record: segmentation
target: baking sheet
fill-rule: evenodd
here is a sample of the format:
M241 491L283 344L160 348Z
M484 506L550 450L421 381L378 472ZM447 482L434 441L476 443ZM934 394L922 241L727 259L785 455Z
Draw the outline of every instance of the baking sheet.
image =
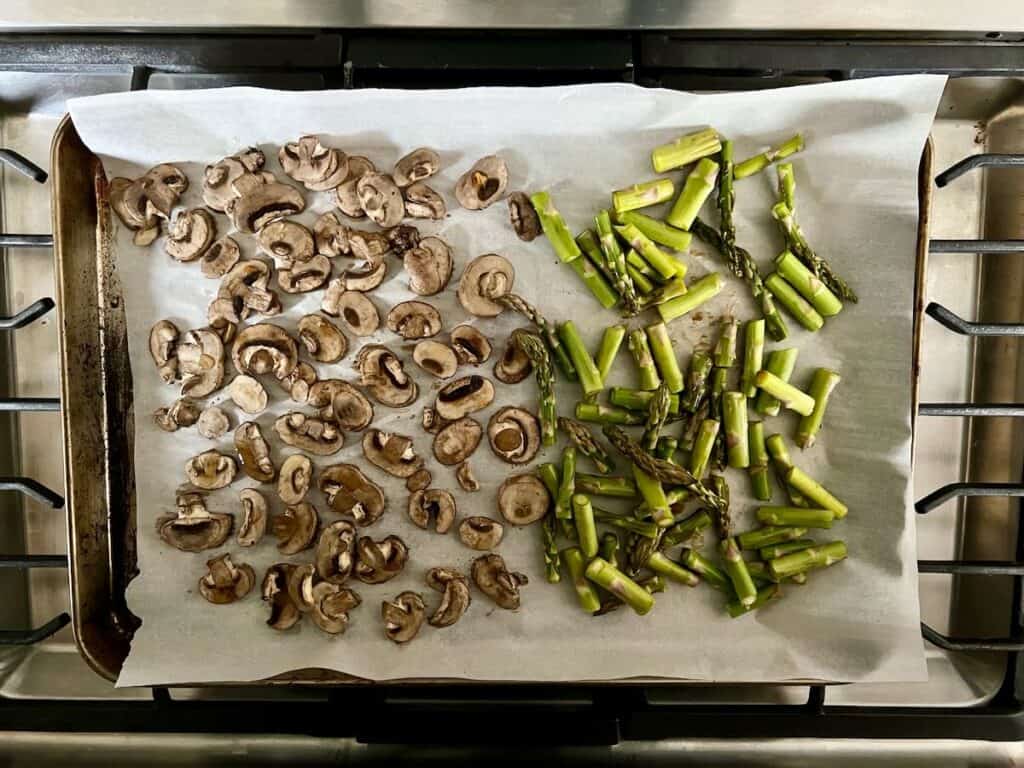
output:
M520 611L497 610L480 592L459 624L441 631L425 626L414 643L401 647L384 640L378 605L406 588L421 591L432 607L438 597L422 584L425 570L441 563L467 570L474 556L451 531L447 536L421 531L407 520L405 484L369 466L366 472L386 490L390 510L366 534L398 534L411 546L411 559L401 576L384 585L354 585L364 600L345 636L327 637L308 622L284 634L265 627L266 609L256 591L234 606L211 606L197 595L196 584L213 552L185 554L164 545L152 529L155 518L171 512L187 458L212 447L231 453L231 434L211 443L189 428L170 435L155 427L150 415L177 395L159 380L147 352L148 329L160 318L172 318L181 329L201 326L218 284L202 276L197 265L175 263L160 248L137 249L120 226L116 243L134 372L140 575L130 585L127 604L142 621L118 682L120 686L262 679L298 668L323 667L374 680L417 678L535 681L605 680L641 677L728 681L912 681L926 678L919 622L910 481L912 304L917 218L917 165L945 78L907 76L738 94L697 95L614 84L557 88L286 93L248 89L117 94L74 100L69 109L83 141L102 158L109 175L135 176L158 162L176 162L192 180L182 205L198 205L203 166L251 144L262 145L275 172L277 146L306 133L318 133L326 144L368 156L383 170L412 148L429 145L440 152L444 169L430 183L446 197L451 215L439 223L418 223L423 234L439 234L453 247L456 279L464 264L483 252L501 252L517 266L516 288L555 320L574 319L593 348L616 314L602 310L544 242L522 243L511 232L504 203L478 213L459 210L452 194L455 180L481 155L499 153L510 165L510 189L549 189L573 231L590 225L594 212L608 204L608 190L651 177L649 149L684 132L710 124L735 141L737 160L803 131L808 149L794 157L799 217L810 240L856 287L862 298L814 335L789 318L791 337L780 345L801 348L794 381L805 386L814 367L833 367L844 377L829 406L828 425L813 451L794 450L794 460L846 501L852 511L831 533L848 541L851 557L763 610L737 621L725 617L718 592L672 585L645 618L624 609L594 620L580 613L571 586L545 583L537 526L508 530L499 550L511 567L530 575ZM767 270L781 243L768 209L774 200L774 172L737 181L738 238ZM669 326L684 365L693 346L714 340L713 319L727 310L746 320L756 316L744 285L730 276L725 290L702 310ZM495 514L495 492L510 470L481 445L471 462L484 488L474 495L460 491L450 470L429 459L435 485L453 491L461 514ZM408 409L377 408L376 426L412 435L421 455L430 456L430 437L419 428L419 415L438 385L411 363L408 344L384 330L379 338L401 352L422 390L419 399ZM500 347L520 318L473 319L461 311L452 290L433 299L449 328L462 321L476 323ZM278 464L293 450L275 440L273 419L296 406L268 379L271 407L258 418ZM311 553L282 559L270 540L246 550L228 541L232 557L262 571L276 561L308 562ZM729 470L737 530L752 527L754 506L745 472ZM411 296L393 258L387 280L372 296L381 312ZM286 311L274 321L293 331L299 317L319 307L319 291L301 297L280 293ZM475 417L484 422L501 404L533 405L535 389L531 380L513 387L500 384L493 406ZM255 483L241 474L229 488L210 494L210 509L239 514L238 491ZM697 241L687 259L690 279L724 266ZM351 338L350 352L338 365L317 365L321 377L356 378L351 366L360 341ZM364 464L356 434L336 456L313 458L318 467L337 462ZM308 193L304 224L332 206L328 195ZM624 351L610 384L632 385L632 368ZM563 413L579 398L575 385L559 384L558 395ZM227 410L234 426L246 419L221 392L209 399ZM766 431L793 434L795 416L770 419ZM239 235L244 257L256 255L254 238ZM264 487L274 512L282 507L269 486ZM216 216L220 235L228 232L228 219ZM556 459L558 449L547 449L537 461ZM323 511L323 497L314 490L309 497Z

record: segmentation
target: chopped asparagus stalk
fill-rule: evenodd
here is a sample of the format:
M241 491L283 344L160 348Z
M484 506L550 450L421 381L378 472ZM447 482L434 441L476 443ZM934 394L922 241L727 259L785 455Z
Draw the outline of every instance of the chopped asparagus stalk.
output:
M638 254L634 249L630 247L625 251L624 256L628 267L632 267L643 275L651 285L651 291L655 284L661 284L664 280L653 267Z
M599 610L601 604L598 594L586 577L586 557L579 547L570 547L560 551L561 558L565 563L574 586L581 608L588 613L593 613Z
M674 348L666 326L663 322L657 322L645 327L650 349L662 381L667 386L669 393L679 393L683 388L683 377L678 365Z
M815 403L811 396L787 382L782 381L779 377L765 370L760 370L755 377L755 383L758 388L766 391L780 401L782 407L792 410L804 416L810 415L813 411Z
M817 434L822 425L824 415L831 393L840 382L841 378L837 372L824 368L819 368L814 373L808 395L814 398L815 406L811 414L802 418L799 423L796 434L796 442L803 450L812 447L815 443Z
M589 259L599 268L603 270L607 268L607 262L601 249L599 241L593 230L585 229L575 237L575 241L584 256Z
M657 204L665 201L671 198L675 190L673 182L669 179L661 178L635 184L625 188L613 191L612 196L614 210L619 214Z
M634 478L638 491L650 510L651 518L658 527L665 528L670 526L675 522L663 486L658 479L648 474L634 464L633 469Z
M716 528L720 539L731 538L732 524L730 506L730 490L728 484L722 475L711 475L708 482L715 493L723 502L714 509L717 513Z
M718 273L710 273L690 285L686 294L657 305L657 310L663 321L667 323L696 309L718 294L722 290L724 282Z
M759 554L762 560L767 561L798 551L811 547L815 545L815 541L808 538L802 538L791 541L763 547L759 550Z
M720 542L719 549L724 561L724 569L730 580L738 600L743 605L750 606L754 604L757 595L757 591L734 538L728 538Z
M732 595L732 584L726 573L695 549L687 548L681 552L681 563L688 569L699 575L712 587Z
M558 495L560 484L560 472L558 468L555 464L549 462L540 465L537 469L537 475L549 492L552 511Z
M671 508L689 498L689 492L684 488L675 488L666 491L666 498ZM643 502L634 509L633 515L638 519L648 519L650 516L650 509L646 503L647 502Z
M678 439L668 436L660 436L655 447L654 453L657 458L663 459L669 461L674 461L674 457L678 447Z
M767 526L786 526L827 529L831 527L835 516L832 510L783 506L766 507L758 508L757 518L760 523Z
M750 463L746 398L742 392L729 391L724 393L722 397L723 420L729 467L736 468L748 468Z
M706 395L709 377L713 368L711 356L703 352L695 351L691 357L687 371L685 392L680 398L680 408L686 411L695 412Z
M788 157L804 148L804 142L801 134L797 134L777 147L773 148L747 159L736 165L734 175L736 179L742 179L760 172L773 163Z
M722 329L714 351L714 366L722 368L730 368L736 363L737 351L738 322L735 317L729 316L723 320Z
M753 494L756 499L763 501L771 500L771 493L768 472L769 457L766 446L763 422L755 421L748 424L748 438L750 457L749 473L751 481Z
M628 270L626 258L614 234L608 212L603 210L595 219L599 242L604 258L605 263L611 275L613 284L622 298L625 312L629 316L635 315L639 310L636 283Z
M635 287L635 291L639 294L638 299L645 297L650 294L655 290L655 284L645 271L641 269L631 262L626 262L626 273L632 281ZM631 249L630 253L636 255ZM636 259L642 261L637 255Z
M685 265L659 249L657 245L634 225L628 224L615 227L621 238L629 244L663 279L667 280L675 276L684 277L686 270Z
M776 434L766 438L766 446L770 455L781 485L785 490L793 506L804 507L808 506L807 502L801 493L786 482L785 474L793 465L782 435Z
M796 347L771 351L763 368L785 382L789 382L796 363L799 351ZM765 416L774 416L779 413L781 406L778 400L762 389L755 400L755 410Z
M596 521L606 525L610 525L646 538L655 539L663 529L654 522L641 520L600 509L595 507L594 512Z
M720 426L720 422L713 419L704 419L701 423L690 456L689 469L697 479L702 479L706 471Z
M787 248L817 276L838 298L856 303L858 299L857 295L843 279L839 277L828 263L813 251L796 221L792 211L783 201L772 207L772 215L778 223L786 241Z
M801 538L807 533L807 529L799 527L789 527L768 526L742 533L737 536L737 540L742 550L758 550L764 547L791 541Z
M621 387L612 387L609 391L609 400L611 404L628 410L646 412L654 395L654 391L634 389ZM669 399L669 415L678 415L680 408L678 395L671 395Z
M572 497L575 492L575 482L576 450L574 446L569 446L563 449L559 488L555 500L555 517L567 520L572 518Z
M731 618L737 618L760 608L779 597L779 588L777 584L770 584L757 591L754 601L748 605L739 600L731 601L727 604L726 608L728 613Z
M620 539L618 535L612 532L606 532L602 534L599 544L599 551L598 556L615 566L619 568L619 563L621 559L621 548Z
M791 162L779 163L776 167L779 183L779 199L795 214L795 176L793 170L793 166Z
M660 433L668 416L670 392L663 381L656 391L649 405L644 433L641 442L645 449L653 453L656 447Z
M720 158L721 168L718 186L717 203L720 219L720 230L721 250L735 276L743 276L744 264L736 245L736 232L734 220L735 199L734 180L733 143L727 140L722 143ZM696 218L694 222L698 229L703 229L702 222ZM693 225L687 229L695 229Z
M517 294L513 293L507 293L497 296L493 296L493 300L505 306L522 315L535 325L559 368L568 379L576 380L577 374L567 353L560 341L554 327L539 311L536 307Z
M712 372L710 380L710 393L706 404L709 414L718 420L722 418L722 397L727 388L729 369L715 367ZM727 456L724 432L720 429L716 436L712 456L712 465L720 470L727 464Z
M589 397L598 394L604 387L597 366L583 342L575 325L572 321L566 321L559 326L558 331L559 336L566 349L579 377L579 382L584 395Z
M578 451L590 459L600 473L606 474L614 469L614 462L608 453L591 431L584 424L565 417L558 417L558 426L567 435Z
M798 468L794 466L787 470L785 477L788 484L796 488L810 503L815 504L819 507L830 510L834 513L836 519L841 519L847 516L848 510L847 506L840 501L823 486Z
M776 272L804 298L811 304L818 313L824 317L836 316L842 309L842 303L826 285L792 253L788 250L782 252L775 260Z
M762 369L763 363L765 332L765 321L761 319L748 322L745 329L745 354L741 377L740 390L746 397L751 398L757 394L757 389L754 383L754 378L757 372Z
M626 335L626 328L622 325L615 325L605 328L595 361L602 381L606 381L622 343Z
M655 575L638 582L641 586L651 594L657 594L665 591L667 587L666 579L660 575Z
M654 288L645 295L640 298L640 303L641 307L645 308L659 305L677 297L682 296L688 292L688 288L682 278L677 275L658 287Z
M568 262L570 267L575 271L587 288L599 303L606 309L612 309L619 301L619 295L605 279L603 275L588 258L584 257Z
M808 572L800 572L795 574L794 574L788 578L788 581L793 584L799 585L803 585L807 583L808 579Z
M651 154L652 165L656 173L661 173L678 168L696 161L702 158L715 154L721 150L721 145L718 135L714 129L706 128L701 130L687 134L669 143L655 148Z
M561 559L556 542L556 518L549 512L542 521L541 530L544 549L544 556L546 580L550 583L559 583L561 578L560 570L561 566Z
M638 491L633 478L618 476L601 476L577 472L575 478L576 490L583 494L632 499L638 497Z
M578 402L575 408L575 418L581 421L606 425L617 425L634 426L644 424L646 419L645 414L617 407L584 402Z
M690 233L643 214L633 211L624 212L618 217L621 223L633 225L651 240L658 244L671 248L679 253L687 250L692 238Z
M847 548L845 542L840 540L794 552L768 561L768 570L774 578L780 580L811 569L831 566L847 557Z
M647 336L642 329L635 329L628 334L628 346L639 372L640 390L655 390L660 385L661 381L648 340Z
M654 605L654 598L648 591L627 576L617 568L598 556L592 560L587 567L585 572L588 579L616 596L640 615L648 613Z
M787 282L777 273L772 273L764 279L765 285L771 293L802 326L813 333L819 330L824 324L824 320L811 304L806 300Z
M581 257L581 252L561 215L555 207L549 193L541 191L530 196L531 202L538 215L544 233L559 259L564 262L570 262Z
M645 564L647 568L668 579L692 587L697 586L701 580L698 576L670 559L660 552L655 551L648 558Z
M690 542L701 535L703 531L710 527L712 523L711 515L705 510L701 509L691 516L669 528L665 533L661 542L666 549L679 544Z
M579 546L587 560L598 555L598 540L593 508L589 497L583 494L577 493L572 496L573 519L575 523Z
M669 224L680 229L689 230L703 205L713 191L720 168L719 164L708 158L702 158L687 177L682 191L672 207L666 219Z
M518 347L525 353L532 363L538 390L538 419L541 431L542 442L543 446L552 446L555 441L557 410L554 388L554 374L547 349L538 337L528 332L518 330L513 333L513 338Z

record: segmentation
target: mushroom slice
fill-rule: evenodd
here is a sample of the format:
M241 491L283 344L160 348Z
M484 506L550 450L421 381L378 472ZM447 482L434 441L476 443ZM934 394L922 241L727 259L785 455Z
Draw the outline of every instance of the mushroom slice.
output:
M342 634L347 628L349 620L349 612L361 604L361 597L353 590L326 582L319 582L313 586L313 609L310 615L313 621L322 631L333 635Z
M194 208L179 212L168 228L165 250L168 255L180 262L190 262L202 256L210 246L216 235L216 227L213 218L209 212L201 208Z
M210 278L221 278L230 271L240 259L240 250L236 240L226 235L211 243L207 249L202 254L200 262L201 270L203 275Z
M540 448L541 439L539 422L533 414L521 408L508 406L502 408L491 416L487 427L488 438L492 451L505 462L513 464L526 464L535 457Z
M232 515L224 513L210 513L205 505L204 494L192 491L187 491L176 494L176 514L159 517L156 522L156 529L162 540L181 551L194 552L217 548L223 544L231 532L234 520Z
M505 307L492 299L510 292L514 284L515 272L510 262L502 256L495 254L486 254L476 258L466 266L461 276L457 290L457 296L464 309L471 314L481 317L493 317L500 314Z
M277 548L283 555L294 555L312 546L319 523L319 518L314 507L306 501L287 507L284 513L274 516L271 520L271 531L278 540Z
M421 340L416 345L413 351L413 360L423 370L440 379L450 378L456 372L458 365L457 355L453 349L447 345L433 340Z
M250 421L241 424L235 431L234 442L243 470L249 477L263 483L271 482L275 479L276 472L273 462L269 454L269 447L261 432L259 425L255 422Z
M475 451L482 437L483 430L480 424L472 418L465 417L452 422L443 427L435 436L433 444L434 457L443 465L452 466L462 463Z
M293 410L275 420L274 428L283 442L318 456L324 456L334 454L342 448L344 443L344 434L335 425L317 417L313 417Z
M116 177L110 180L108 193L110 204L123 224L130 229L136 232L136 239L141 231L147 231L154 228L158 228L158 212L149 202L145 195L142 181L120 177ZM137 245L141 244L136 240Z
M281 467L277 483L278 494L283 502L287 505L296 505L303 501L310 486L313 468L309 458L301 454L296 454L287 457Z
M297 262L305 262L312 258L316 252L314 242L314 236L306 227L296 222L287 220L279 220L268 224L259 230L257 238L261 249L272 256L279 265L290 266Z
M345 291L354 291L365 292L377 288L383 281L387 273L387 262L381 261L377 266L368 263L364 269L348 269L344 271L339 279Z
M443 219L447 212L446 204L443 199L434 189L422 182L416 182L404 190L405 200L405 212L409 217L436 220Z
M313 232L316 252L325 256L332 258L351 252L348 237L348 227L343 224L334 212L327 212L318 217L313 226Z
M423 408L421 422L424 430L430 434L436 434L451 422L449 420L441 418L437 413L435 408L428 406Z
M309 614L313 609L313 588L316 575L315 564L305 563L296 566L289 575L287 586L289 596L300 612Z
M255 259L238 261L222 279L218 291L217 298L210 305L208 312L208 319L212 325L219 318L235 323L246 319L253 314L272 315L280 313L281 305L277 295L267 288L270 277L270 268L265 262Z
M281 147L278 157L285 174L304 185L312 191L324 191L338 186L348 175L348 160L344 152L323 146L316 136L308 135L299 138L296 142L290 142Z
M237 324L223 317L215 317L209 320L209 329L218 335L221 339L223 344L227 345L233 342L237 332Z
M395 183L400 187L406 187L434 175L440 169L440 158L437 152L431 149L421 147L412 151L400 159L395 165L393 176Z
M311 314L302 317L298 324L298 331L299 339L313 358L319 362L334 363L341 359L347 351L348 344L345 336L334 324L319 315Z
M224 435L230 427L229 419L222 409L216 406L210 406L202 411L197 422L197 430L201 436L210 439L217 439Z
M340 318L351 333L360 337L372 335L379 328L380 318L377 309L365 294L357 291L344 291L334 296L329 288L321 305L321 310L331 316ZM339 287L343 288L343 282L338 281Z
M210 329L188 330L178 342L176 349L179 372L182 376L181 395L198 398L205 397L222 386L224 375L224 347L221 338Z
M343 214L351 218L363 218L367 213L363 210L357 190L357 185L360 179L367 173L375 172L375 166L368 158L361 156L348 156L348 173L345 179L335 190L336 203Z
M409 225L400 225L389 229L384 233L394 252L399 256L403 256L409 250L418 246L421 240L419 231L415 226Z
M519 474L507 478L499 487L497 504L502 516L509 522L518 526L528 525L542 519L546 514L551 502L551 497L543 482L533 474Z
M455 500L449 491L439 489L429 489L414 492L410 495L408 506L408 513L412 522L422 529L427 530L433 525L436 532L440 534L446 533L454 522L457 509Z
M182 171L172 164L160 164L148 170L138 181L141 185L144 196L163 218L169 218L172 209L177 203L181 194L188 189L188 178Z
M242 179L234 183L235 190L242 194L229 202L226 209L236 229L246 233L255 233L271 222L300 213L305 209L305 202L301 193L293 187L276 181L268 181L264 184L262 179L242 185L238 184Z
M244 412L251 415L260 414L268 405L268 395L262 384L256 379L247 375L239 375L234 378L228 388L229 397Z
M408 642L415 638L422 625L425 618L425 604L422 597L417 593L409 591L404 591L391 601L383 601L381 611L384 627L385 636L394 642L400 644Z
M406 488L411 492L421 491L426 489L432 484L432 476L428 469L421 469L410 475L406 480Z
M487 407L494 400L494 386L487 378L477 375L472 375L455 380L441 388L438 392L434 406L438 415L445 419L452 421Z
M332 420L344 431L360 431L370 424L374 415L373 406L363 393L349 383L338 379L328 379L315 384L310 388L308 402L312 406L320 409L321 418Z
M408 548L398 536L390 535L377 542L366 536L359 538L356 546L357 558L355 574L360 581L371 584L383 583L397 576L403 568L408 558Z
M289 563L278 563L269 567L265 574L261 589L263 600L270 603L270 615L267 621L268 626L278 630L287 630L294 626L301 618L302 614L289 595L288 586L291 575L296 566Z
M468 608L471 602L471 597L468 581L464 575L456 569L444 567L436 567L429 570L426 575L426 582L429 587L442 593L441 601L434 613L428 620L429 625L439 628L451 626L459 620Z
M356 185L356 191L362 208L371 221L384 228L392 227L400 224L405 214L404 203L400 190L390 175L373 172L368 172L359 179Z
M292 400L299 403L307 402L310 391L317 381L317 375L315 369L307 363L300 361L289 375L279 380L279 384L289 395Z
M451 277L453 268L451 249L444 241L436 237L427 237L420 241L419 245L405 251L403 258L403 266L409 277L409 288L415 293L422 296L429 296L441 292L447 285Z
M278 285L284 291L291 294L308 292L322 286L329 279L331 272L331 266L328 257L317 254L307 261L294 263L288 266L282 266L277 270Z
M178 361L176 355L176 349L180 334L178 329L170 320L160 320L151 329L149 337L149 347L152 358L162 379L167 383L171 383L178 377Z
M236 369L240 374L259 375L270 373L280 380L289 375L297 367L298 349L295 340L281 327L268 323L260 323L244 328L236 337L232 351L232 358Z
M411 439L403 435L372 429L364 433L362 440L362 447L364 455L371 463L394 477L405 479L421 468L424 460L416 453Z
M360 383L367 388L371 396L381 404L392 407L401 407L412 403L418 395L418 385L406 374L402 361L386 347L379 345L366 345L359 352L355 361L355 365L360 374Z
M486 362L491 355L492 347L487 337L474 326L467 324L461 324L452 329L450 334L451 344L458 358L461 363L477 365Z
M332 511L339 514L352 516L356 525L361 527L371 525L381 517L385 510L385 498L382 489L372 481L354 464L339 464L324 468L319 477L318 488L323 492Z
M506 189L508 181L508 171L505 161L496 155L488 155L479 160L456 182L455 193L456 197L461 206L469 210L478 210L486 208L499 199Z
M229 202L238 196L234 188L234 183L243 176L254 175L263 168L265 161L264 153L256 148L251 148L246 151L223 159L217 163L206 167L204 175L203 192L204 203L214 211L225 212Z
M356 537L356 528L348 521L337 521L324 528L318 539L315 557L315 567L317 575L322 579L332 584L341 585L348 579L352 572L355 563L354 548Z
M236 536L236 540L239 545L245 547L250 547L260 542L265 533L268 515L268 507L267 502L263 495L256 489L248 488L241 491L239 495L243 512L243 519Z
M237 470L237 465L233 458L213 450L209 450L193 457L186 462L185 469L189 482L195 487L205 490L214 490L225 487L233 481Z
M202 597L212 604L229 604L243 598L251 591L256 579L254 569L246 563L233 564L229 552L207 561L208 573L199 579L199 591Z
M542 231L540 220L528 196L524 192L518 191L511 194L507 200L511 225L519 239L526 242L530 242L540 235Z
M510 610L514 610L520 608L520 586L528 584L528 578L525 574L509 571L503 558L496 554L488 554L477 558L472 565L471 572L472 578L477 587L492 599L499 607Z
M167 407L161 408L154 412L154 422L162 429L168 432L174 432L180 428L194 425L200 417L200 410L194 402L187 398L180 398Z
M391 249L392 245L385 233L352 229L348 234L351 254L355 259L364 261L374 265L380 263Z
M514 334L508 338L503 354L494 365L494 376L500 381L507 384L515 384L521 382L529 376L533 369L531 360L515 340Z
M502 540L504 527L500 522L484 516L473 516L462 519L458 530L460 539L464 544L472 549L482 551L492 550L498 546Z
M387 328L408 340L415 340L433 336L440 332L442 325L440 313L432 306L424 302L416 301L405 301L394 306L387 315Z
M467 492L475 492L480 490L480 485L473 472L469 461L464 461L456 467L455 475L460 487Z

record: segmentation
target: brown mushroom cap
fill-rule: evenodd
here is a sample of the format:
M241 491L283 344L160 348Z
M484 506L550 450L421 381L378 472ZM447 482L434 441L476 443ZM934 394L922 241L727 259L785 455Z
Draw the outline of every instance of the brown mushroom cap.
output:
M315 584L312 591L313 595L313 609L310 615L312 620L317 627L326 633L335 635L343 633L347 628L349 620L349 612L361 605L361 598L354 590L324 581Z
M311 484L313 468L309 458L301 454L296 454L287 457L282 464L277 484L278 494L283 502L287 505L295 505L303 501Z
M251 590L255 582L255 573L252 567L245 563L233 564L229 553L225 553L206 562L209 572L199 579L199 591L202 597L212 604L229 604L246 596Z
M508 339L503 354L496 362L494 368L494 376L500 381L507 384L515 384L521 382L529 376L533 369L532 363L529 357L516 342L514 333Z
M181 395L199 398L207 396L221 387L224 376L224 346L219 336L210 329L188 330L179 340L175 350L178 363L178 370L182 377Z
M156 529L162 540L181 551L194 552L217 548L223 544L231 532L234 520L231 514L209 512L205 505L204 495L198 491L178 492L176 499L176 514L159 517L156 522Z
M433 175L440 169L440 158L437 152L428 148L421 147L413 150L404 156L395 164L393 177L396 184L400 187L406 187Z
M210 439L216 439L224 435L230 427L230 423L228 417L222 409L216 406L210 406L202 411L196 423L197 430L201 436Z
M387 262L383 261L375 265L367 262L365 268L357 269L350 268L345 270L337 280L341 283L342 292L349 291L367 292L377 288L383 281L387 273Z
M294 369L298 361L298 349L295 340L281 327L268 323L259 323L247 327L240 331L236 337L232 350L232 357L236 370L241 374L260 375L270 373L280 380L289 375Z
M270 267L265 262L255 259L238 261L222 278L216 299L210 304L208 311L208 319L211 325L220 318L235 323L248 318L251 314L272 315L280 313L281 309L280 301L276 294L267 288L271 275Z
M436 459L443 465L452 466L463 462L474 453L482 437L483 430L480 424L472 418L465 417L450 423L436 433L433 444L433 452Z
M361 581L372 584L383 583L397 576L403 568L408 558L408 548L398 536L390 535L379 541L375 541L369 537L360 537L356 545L357 559L355 570L356 577Z
M362 447L364 455L371 463L394 477L407 478L422 467L423 459L416 453L411 439L403 435L385 432L375 429L370 429L363 434Z
M392 249L397 256L402 257L409 250L418 246L421 241L419 230L415 226L402 224L389 229L384 233Z
M533 414L521 408L507 406L494 413L489 420L487 432L491 450L502 460L512 464L524 464L532 460L540 449L541 439L539 422Z
M252 547L261 540L265 532L268 516L268 507L267 502L263 495L256 489L249 488L241 490L239 496L243 512L243 519L236 535L236 540L239 545L245 547Z
M278 563L268 567L263 580L261 590L263 600L270 603L270 614L267 621L268 626L278 630L286 630L294 626L300 620L302 615L295 604L289 596L288 585L290 577L296 566L289 563Z
M271 521L271 531L278 540L277 548L284 555L294 555L312 546L319 523L319 518L314 507L306 501L295 505L287 507L284 513L274 516Z
M200 263L202 274L210 278L221 278L230 271L240 259L240 250L237 242L229 236L225 235L211 243L201 257Z
M428 339L419 341L413 349L413 360L423 370L440 379L450 378L457 371L458 361L455 351L446 344Z
M424 490L430 486L432 482L432 476L429 470L425 469L421 469L410 475L406 480L406 487L410 492L414 492Z
M222 454L214 450L210 450L193 457L186 462L185 469L189 482L196 487L205 490L214 490L225 487L231 483L235 476L237 469L237 465L232 457Z
M243 469L248 476L260 482L270 482L274 480L276 472L275 467L269 453L269 446L263 436L258 424L252 421L243 423L235 430L234 441L236 450Z
M438 392L434 406L439 416L448 420L456 420L487 407L494 400L494 386L487 378L477 375L472 375L455 380L441 388Z
M387 638L399 644L408 642L415 638L425 618L425 605L423 599L419 594L409 591L403 591L392 601L383 601L381 611L382 618L384 622L384 633Z
M149 349L152 358L162 379L167 383L171 383L178 377L178 361L176 355L177 344L180 337L180 331L170 320L159 320L151 329L149 337Z
M456 183L455 194L460 205L469 210L479 210L489 206L501 197L508 185L508 170L504 160L494 154L479 159Z
M383 228L392 227L400 224L405 212L400 188L396 184L390 175L373 172L368 172L359 179L356 185L356 190L361 206L371 220Z
M479 589L489 596L499 607L510 610L514 610L520 608L520 594L519 587L528 584L528 579L525 574L509 571L502 557L496 554L489 554L477 558L473 562L471 570L472 579Z
M313 191L323 191L335 188L345 179L348 173L348 162L346 154L340 150L323 146L316 136L308 135L299 138L296 142L288 142L279 149L279 162L287 175Z
M261 413L267 407L268 397L266 390L258 380L248 375L239 375L234 378L228 388L229 397L245 413L253 415Z
M305 202L301 193L293 187L276 181L267 181L261 178L256 181L251 181L257 177L243 177L234 183L235 190L242 194L229 202L226 209L229 214L236 229L246 233L255 233L271 222L300 213L305 209ZM248 181L243 186L239 183L243 181Z
M436 532L440 534L446 533L454 522L457 510L456 503L450 492L442 489L427 489L411 493L408 504L408 513L412 522L424 530L429 530L432 523Z
M518 191L512 193L507 200L511 225L517 236L521 241L530 242L541 234L542 230L540 219L529 198L525 193Z
M165 250L168 255L180 262L190 262L204 255L216 237L216 225L210 213L201 207L179 212L168 228Z
M464 544L472 549L482 551L492 550L498 546L502 540L504 527L500 522L484 516L472 516L463 519L459 526L459 537Z
M357 185L362 176L376 170L374 164L366 157L349 155L348 160L348 173L345 179L335 190L336 203L343 214L351 218L364 218L366 214L362 207L357 190Z
M200 409L193 401L187 398L180 398L167 407L161 408L154 412L154 422L162 429L169 432L175 432L180 428L194 425L200 417Z
M319 315L312 314L303 316L300 320L298 326L299 339L313 358L319 362L334 363L341 359L347 351L348 344L345 336L333 323Z
M364 337L372 334L378 329L380 322L378 310L366 295L357 291L345 291L335 296L325 294L321 307L322 311L329 315L340 318L351 333L357 336Z
M323 492L332 511L339 514L352 516L357 526L369 526L378 520L385 511L385 497L381 488L372 481L354 464L339 464L324 468L319 477L318 488Z
M511 523L518 526L528 525L542 519L547 512L551 501L550 494L541 480L532 474L519 474L507 478L500 486L498 492L498 508L504 518Z
M177 203L181 194L188 189L188 178L182 171L172 164L161 164L151 168L142 176L133 182L133 186L138 188L140 196L146 200L146 209L139 208L137 202L134 211L145 211L144 218L148 218L151 213L155 213L166 219L170 217L171 210ZM126 197L131 197L130 192Z
M315 253L314 236L306 227L294 221L288 220L278 220L268 224L259 231L257 238L261 250L272 256L279 265L290 265L295 263L308 261Z
M355 365L360 374L360 383L368 389L370 395L381 404L393 407L401 407L412 403L418 395L418 385L406 373L400 359L385 346L370 344L360 349L355 361Z
M467 324L461 324L453 328L450 334L451 344L461 363L476 365L486 362L491 355L492 347L488 338L475 326Z
M426 237L421 240L417 246L405 251L403 257L403 266L409 278L409 288L415 293L422 296L434 295L444 290L450 280L454 268L450 246L438 237Z
M296 402L301 403L306 403L312 387L317 383L317 375L315 369L305 361L300 361L289 375L279 380L280 387L288 393L290 398Z
M465 576L455 569L443 567L436 567L429 570L426 575L426 582L429 587L442 593L441 602L427 622L432 626L441 628L453 625L461 618L471 603L471 597L468 581Z
M337 521L327 526L321 533L316 547L315 562L316 572L320 578L332 584L341 585L348 579L352 572L355 563L354 548L356 537L355 527L347 521Z
M433 188L422 182L417 182L404 189L405 203L405 212L409 217L436 220L443 219L447 212L445 201Z
M440 332L442 325L441 317L436 308L429 304L419 301L405 301L394 306L387 315L387 328L408 340L415 340L433 336Z
M204 203L214 211L224 212L230 202L238 196L233 184L241 177L255 174L261 170L265 163L265 155L256 148L251 148L243 152L224 158L217 163L206 167L204 174L203 193Z
M109 198L111 206L123 224L134 232L133 241L136 246L143 247L150 245L158 236L160 229L159 211L146 199L142 179L132 180L121 177L115 177L109 183Z
M363 393L350 383L337 379L329 379L315 383L309 390L308 404L319 409L322 418L334 421L343 431L360 431L372 422L374 414L373 406Z
M326 283L331 273L330 259L317 253L307 261L291 263L287 266L281 266L277 271L278 285L284 291L291 294L308 292L317 289Z
M464 461L456 467L455 473L457 481L462 489L467 492L475 492L480 490L480 484L473 473L471 465L468 461Z
M281 440L287 444L316 455L322 456L334 454L342 448L344 443L344 433L338 429L336 425L294 410L282 416L275 421L274 428Z
M348 228L338 217L336 213L330 211L319 216L313 225L313 233L316 252L325 256L333 258L350 252L350 246L348 238Z
M467 265L461 275L457 291L458 298L464 309L474 315L481 317L493 317L499 315L504 309L503 305L495 302L492 297L509 293L514 285L515 272L510 262L502 256L495 254L486 254L476 258Z

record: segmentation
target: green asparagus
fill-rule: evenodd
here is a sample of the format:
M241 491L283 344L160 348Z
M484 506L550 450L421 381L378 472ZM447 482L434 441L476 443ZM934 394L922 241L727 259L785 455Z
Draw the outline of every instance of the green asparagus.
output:
M831 394L841 380L839 374L834 371L824 368L820 368L815 371L808 394L814 399L815 405L811 414L802 418L799 423L796 434L796 443L803 449L811 448L814 444L818 433L822 425L825 410Z

